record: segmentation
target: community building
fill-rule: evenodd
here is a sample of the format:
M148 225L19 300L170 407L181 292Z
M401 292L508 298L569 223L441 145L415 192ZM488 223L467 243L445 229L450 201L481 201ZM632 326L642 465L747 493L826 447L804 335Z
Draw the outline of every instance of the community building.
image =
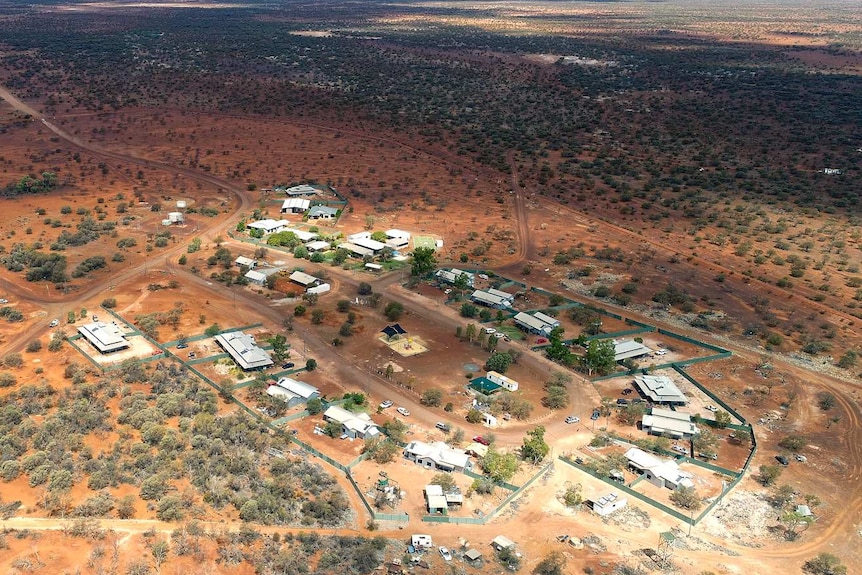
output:
M412 441L402 450L405 458L429 469L438 469L444 471L462 471L471 469L472 465L468 454L463 450L451 447L443 442L426 443L419 441Z
M270 396L275 397L287 403L288 408L307 403L309 400L320 397L320 392L315 386L286 377L281 377L276 384L269 386L267 392Z
M283 220L265 219L246 224L246 228L260 230L265 234L277 233L285 230L288 226L290 222Z
M474 274L455 268L450 269L452 270L440 269L434 274L438 279L449 284L455 284L459 277L466 276L468 288L474 286Z
M633 447L626 452L625 456L628 461L628 465L636 472L643 475L645 480L658 487L663 487L674 490L680 487L695 487L691 480L692 474L682 471L677 463L671 460L663 460L648 453L638 448Z
M116 323L94 322L78 327L78 332L92 345L101 353L109 353L125 349L129 347L129 342L126 340L125 335Z
M397 229L390 229L385 231L387 238L386 245L387 245L395 249L400 249L408 246L410 241L411 235L409 232Z
M310 208L310 200L303 198L294 197L284 200L281 209L281 213L303 213Z
M273 361L267 352L261 348L257 346L254 337L241 331L234 331L227 333L216 335L214 339L223 350L228 353L235 362L245 371L263 369L272 365Z
M267 280L267 275L261 272L254 270L249 270L244 276L249 282L249 283L261 286L265 285Z
M518 312L513 318L516 325L521 329L531 333L547 337L559 322L555 320L556 324L541 319L538 315L549 317L539 312L532 314L524 312Z
M614 340L613 342L614 346L615 360L617 362L627 359L631 359L649 355L653 350L642 343L632 340Z
M364 439L378 436L380 432L379 428L367 413L361 412L355 413L338 406L332 405L326 409L323 415L325 421L341 424L343 434L351 438L355 438Z
M305 184L301 184L299 185L293 186L284 190L287 195L292 197L313 195L317 193L317 189L309 185Z
M332 207L321 205L315 205L310 208L308 212L308 219L330 219L336 217L338 213L338 209Z
M688 399L684 394L669 377L665 376L643 375L637 375L634 379L634 386L644 397L653 403L671 405L684 405L688 403Z
M471 295L471 300L475 303L496 309L504 309L510 307L512 304L512 300L507 297L502 297L488 291L480 290L475 290Z
M657 407L653 407L650 414L644 415L642 419L642 429L649 434L671 437L677 439L690 439L699 433L697 426L692 422L690 414Z

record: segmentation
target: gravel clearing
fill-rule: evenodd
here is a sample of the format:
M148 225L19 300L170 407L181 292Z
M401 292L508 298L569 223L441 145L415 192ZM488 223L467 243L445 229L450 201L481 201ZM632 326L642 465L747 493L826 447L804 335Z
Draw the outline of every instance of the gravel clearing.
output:
M774 523L777 512L761 495L746 491L738 490L727 496L699 526L700 530L709 535L719 537L742 546L753 547L761 547L762 543L756 543L758 539L770 538L768 527Z

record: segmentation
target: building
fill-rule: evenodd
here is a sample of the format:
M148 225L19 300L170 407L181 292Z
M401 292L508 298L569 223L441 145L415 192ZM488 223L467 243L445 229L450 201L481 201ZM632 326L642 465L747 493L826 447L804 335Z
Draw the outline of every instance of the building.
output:
M468 454L463 450L451 447L445 443L441 442L427 443L419 441L412 441L404 448L403 453L405 458L429 469L438 469L444 471L462 471L471 469L472 465Z
M490 381L499 385L506 390L514 392L518 390L519 386L518 382L499 373L494 371L488 371L486 374L486 378Z
M677 439L690 439L695 435L699 433L697 426L692 422L690 414L675 411L657 407L653 407L650 414L642 416L642 430L649 434L665 436Z
M330 249L330 243L326 241L321 240L317 240L306 243L305 246L309 251L309 252L326 251Z
M431 536L426 534L415 534L411 536L411 544L414 548L419 549L428 549L433 547L433 541Z
M238 256L235 260L235 265L239 267L243 267L244 266L251 270L255 268L257 263L254 259L243 256Z
M543 322L548 325L550 325L552 329L560 326L561 325L560 321L553 317L543 313L539 311L533 312L533 317Z
M436 513L445 514L450 507L456 507L463 505L463 496L460 491L456 488L449 492L444 493L443 489L440 485L430 484L425 486L424 490L428 512L433 514Z
M297 229L293 228L286 228L284 230L292 233L302 242L308 242L317 238L317 234L312 232Z
M475 564L482 560L482 554L475 549L471 548L466 551L463 556L464 560L471 564Z
M493 288L487 288L485 291L491 294L506 300L508 301L508 306L511 307L514 302L515 296L507 292Z
M484 376L480 376L471 380L467 387L483 395L491 395L499 391L502 389L502 385L491 380Z
M320 295L328 292L332 289L329 283L322 283L320 284L306 289L306 293Z
M440 269L434 274L438 279L449 284L455 284L459 277L463 275L467 277L467 287L472 287L474 284L474 274L455 268L450 269L452 270Z
M497 551L501 551L505 549L509 549L514 547L515 543L511 540L504 536L500 535L492 539L491 546Z
M309 185L305 184L301 184L286 189L284 191L287 195L292 197L314 195L317 193L317 189Z
M306 288L310 287L318 283L319 279L315 277L301 271L297 270L292 273L289 277L290 280Z
M678 464L671 460L663 460L634 447L625 452L629 465L635 472L643 475L645 479L654 485L674 490L680 487L694 487L691 474L680 470Z
M609 494L592 501L592 510L598 515L604 517L619 509L623 508L627 506L627 497L619 497L617 493L613 492Z
M618 362L627 359L631 359L649 355L653 350L641 343L631 340L614 340L615 361Z
M216 335L214 339L223 350L228 353L235 362L245 371L263 369L272 365L273 361L267 352L261 348L257 346L254 337L241 331L234 331L223 334Z
M332 207L321 205L312 206L308 212L308 219L330 219L336 217L338 213L338 209Z
M284 200L281 209L281 213L303 213L310 208L310 200L303 198L294 197Z
M471 295L471 300L475 303L488 307L499 309L504 309L510 307L512 302L507 298L499 296L484 290L475 290Z
M373 272L377 272L381 271L384 267L380 264L377 264L369 262L364 265L365 268Z
M263 219L247 224L246 227L250 229L256 229L260 230L265 234L277 233L285 230L290 223L286 220Z
M688 400L684 393L680 390L672 380L666 376L640 375L636 375L634 381L634 385L641 395L653 403L671 405L686 405Z
M276 397L287 403L288 408L307 403L309 400L320 397L320 393L317 388L306 383L286 377L281 377L275 385L268 386L267 393L271 396Z
M516 325L521 329L531 333L548 337L555 326L533 315L529 314L525 312L520 312L515 315L513 319Z
M371 232L366 230L357 232L350 234L346 236L346 241L350 242L354 242L356 240L371 239Z
M326 409L323 415L325 421L334 422L341 424L343 433L351 438L365 439L375 437L380 434L380 429L367 413L361 412L353 413L338 406L332 405Z
M339 249L344 249L348 251L352 256L362 258L369 256L373 257L375 253L371 249L364 247L358 245L351 242L343 242L336 247Z
M410 241L411 235L409 232L397 229L390 229L385 231L387 238L386 244L394 249L400 249L408 246Z
M464 450L469 454L478 458L482 458L486 456L488 451L488 446L477 442L473 442Z
M249 270L244 276L250 283L261 286L265 285L267 281L267 275L261 272L253 270Z
M104 322L94 322L78 327L78 332L92 345L101 353L109 353L125 349L129 347L129 342L126 340L125 335L116 323L108 324Z
M181 212L169 212L167 219L173 224L178 224L184 222L184 214Z
M351 240L354 245L365 248L371 251L372 254L375 255L381 252L387 245L383 243L369 238L356 238Z

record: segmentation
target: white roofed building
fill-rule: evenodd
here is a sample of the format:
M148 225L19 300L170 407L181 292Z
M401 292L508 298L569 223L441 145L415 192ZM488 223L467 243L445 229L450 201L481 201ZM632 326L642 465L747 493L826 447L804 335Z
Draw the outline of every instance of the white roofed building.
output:
M315 387L306 383L286 377L281 377L275 385L271 385L266 392L271 396L276 397L287 403L289 408L298 405L307 403L309 400L320 397L320 391Z
M321 205L315 205L310 208L308 212L308 219L330 219L336 217L338 213L338 209L332 207Z
M303 213L310 208L310 200L305 198L293 197L285 200L284 201L281 208L281 213Z
M512 301L507 298L502 297L483 290L475 290L471 295L471 300L475 303L488 307L499 309L504 309L510 307Z
M242 267L244 266L250 269L254 269L257 263L254 259L243 256L238 256L235 260L235 265Z
M532 315L525 312L520 312L515 315L513 319L516 325L520 328L531 333L546 336L548 336L554 328L552 325Z
M363 439L378 436L380 432L379 428L367 413L361 412L352 412L338 406L332 405L326 409L323 415L325 420L341 424L343 433L350 437Z
M104 322L95 322L79 326L77 331L92 345L101 353L109 353L125 349L129 347L129 343L126 339L124 334L117 324L114 323L108 324Z
M472 468L469 455L463 450L451 447L443 442L426 443L419 441L412 441L404 448L403 453L405 458L429 469L437 469L445 471L462 471Z
M354 245L359 246L370 250L374 255L381 251L386 247L386 244L377 241L369 238L355 238L350 240Z
M688 399L672 380L666 376L642 375L636 375L634 381L634 385L643 396L653 403L675 405L684 405L688 403Z
M253 284L262 286L266 284L267 279L267 275L261 272L254 270L249 270L244 276L249 282Z
M235 362L245 371L263 369L272 365L273 361L267 352L261 348L257 346L254 337L241 331L234 331L223 334L216 335L214 339L223 350L228 353Z
M633 340L614 340L615 361L619 362L626 359L630 359L649 355L653 350L642 343L637 342Z
M645 479L654 485L674 490L680 487L695 487L691 480L692 474L682 471L677 463L671 460L663 460L648 453L638 448L633 447L626 452L625 456L629 462L629 467L643 475Z
M603 517L608 515L619 509L623 508L627 506L627 497L619 497L617 493L612 493L609 494L598 498L599 499L592 500L592 507L594 512L598 515Z
M250 223L246 225L247 228L260 230L265 234L277 233L285 230L288 226L290 222L283 220L263 219Z
M309 274L297 270L292 273L289 277L290 280L302 286L307 288L316 284L319 280L319 279Z
M455 284L458 278L462 275L466 275L468 288L474 286L474 274L455 268L450 269L452 270L440 269L436 271L435 276L442 281L451 284Z
M305 184L301 184L286 189L285 192L288 196L294 196L313 195L317 193L317 189L309 185Z
M644 415L642 419L642 430L650 434L664 436L680 439L690 439L699 433L698 428L691 420L690 414L675 411L657 407L653 407L650 414Z
M322 251L326 251L330 249L330 243L326 241L321 240L317 240L306 243L305 246L310 252Z

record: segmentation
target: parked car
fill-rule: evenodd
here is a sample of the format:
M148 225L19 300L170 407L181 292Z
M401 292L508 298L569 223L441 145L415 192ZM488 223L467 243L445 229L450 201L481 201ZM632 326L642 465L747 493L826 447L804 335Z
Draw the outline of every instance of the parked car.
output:
M494 334L496 330L494 328L490 327L484 327L483 330L486 334Z
M537 337L536 344L544 344L548 342L549 341L545 338L542 337L538 338Z
M619 398L616 400L616 404L620 406L625 406L629 405L629 401L627 399L623 398Z
M3 298L1 299L0 300L0 304L8 304L10 300Z
M451 294L452 290L451 288L448 288L444 290L444 294L448 295Z
M59 324L59 319L55 319L50 322L49 326L53 328L53 327L57 327Z
M184 349L188 348L188 344L186 343L180 343L175 347L178 349Z
M447 424L443 422L437 422L435 425L436 428L441 430L445 433L447 433L450 431L451 427Z
M451 561L452 559L452 555L448 548L444 547L440 547L439 550L440 554L442 557L444 561Z
M194 359L196 357L196 353L194 352L189 352L188 357L190 359Z
M489 279L489 276L486 274L479 274L478 276L480 279L487 280Z
M671 450L684 454L688 452L686 448L677 444L675 444L671 446Z
M481 436L477 436L473 438L473 442L479 443L483 445L488 446L490 445L490 441Z
M403 407L398 407L397 410L398 413L405 417L410 415L410 411Z
M801 454L795 454L795 459L800 462L807 462L807 457Z
M667 350L661 349L660 349L655 352L656 357L657 356L662 356L666 354L667 354Z
M789 464L789 460L786 456L782 455L778 455L774 458L783 466L788 466Z
M718 458L717 454L713 453L709 454L705 453L698 453L698 457L700 457L706 459L717 460Z
M632 393L634 391L630 388L626 388L621 391L622 395L628 395Z
M580 418L576 416L570 416L565 419L565 423L570 424L575 424L580 422Z
M286 362L288 363L284 363L282 366L283 369L289 369L295 367L295 363L293 362Z
M507 335L503 334L502 339L503 337L504 342L511 342L511 338Z
M597 408L595 408L592 413L591 416L591 420L595 421L596 420L600 417L600 410Z
M712 412L715 412L719 409L714 405L710 405L712 404L705 406L705 409Z
M393 402L390 400L385 400L378 405L382 409L386 409L392 406Z

